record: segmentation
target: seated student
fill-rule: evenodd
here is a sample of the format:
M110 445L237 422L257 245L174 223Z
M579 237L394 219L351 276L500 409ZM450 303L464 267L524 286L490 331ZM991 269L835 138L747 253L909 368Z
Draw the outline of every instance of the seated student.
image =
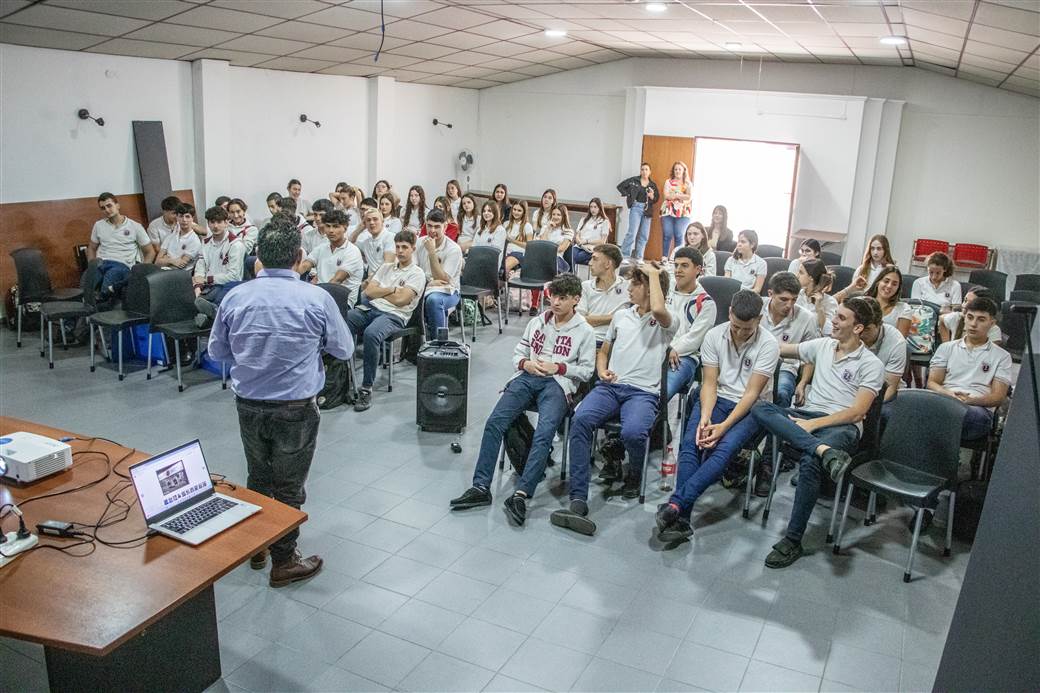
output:
M796 275L802 262L810 260L819 260L822 252L820 243L815 239L810 238L803 241L799 248L799 258L793 259L789 265L788 271Z
M769 298L763 310L763 325L774 337L781 346L797 344L820 336L815 316L808 310L796 303L801 289L798 280L792 272L777 272L770 280L768 294ZM796 386L798 371L798 359L784 359L778 379L776 403L782 407L789 407L797 389L799 393L798 401L804 399L804 392L812 373L807 368L801 382Z
M666 387L669 400L692 382L699 362L698 358L704 336L716 325L717 306L697 280L702 268L703 259L698 251L689 247L680 247L674 257L675 288L669 293L666 303L675 321L676 331L671 343L672 349L669 353L670 368Z
M510 205L508 218L503 223L506 230L507 240L505 270L507 275L514 270L522 266L526 245L529 241L534 240L534 233L532 225L527 220L528 207L526 201L516 200Z
M645 446L657 417L661 379L661 368L677 326L665 304L669 276L654 264L644 264L633 270L629 282L629 299L633 306L615 313L602 346L597 355L598 383L583 399L576 409L571 426L570 449L569 509L552 512L551 523L589 536L595 533L596 525L588 516L588 491L593 431L599 426L620 415L621 437L630 461L624 479L623 498L638 498L645 457Z
M221 195L216 198L214 202L214 206L220 207L227 211L228 206L232 198L225 195Z
M364 197L359 204L359 213L363 216L366 211L373 209L379 212L379 202L374 198Z
M323 198L315 201L310 207L305 216L308 223L317 228L321 225L326 214L335 210L334 204L329 200Z
M886 235L876 234L869 240L860 265L855 271L850 288L854 289L865 290L872 285L879 275L882 269L890 265L896 264L891 254L890 246Z
M155 261L156 265L165 269L183 269L193 273L196 261L202 251L202 243L194 228L195 221L194 217L195 208L187 203L180 203L176 209L176 215L178 227L176 233L168 235L163 241L160 247L160 251Z
M896 328L904 338L909 332L911 325L911 308L907 303L901 300L902 282L902 275L898 268L890 264L882 269L864 294L877 300L883 315L883 322ZM845 289L844 295L852 295L854 289Z
M802 453L793 510L783 539L775 545L765 561L766 568L785 568L803 555L801 541L819 494L822 471L827 471L836 482L847 469L860 432L858 424L864 419L883 382L884 366L861 342L860 334L875 318L874 308L863 298L856 297L846 301L836 312L831 337L822 337L797 344L780 346L780 357L797 358L814 368L812 386L803 406L787 409L771 402L759 402L752 408L752 415L758 424Z
M818 328L824 336L830 336L834 317L838 307L837 299L828 293L833 277L827 272L826 267L821 260L808 260L801 263L797 276L799 282L802 287L797 299L797 304L810 312L814 317Z
M404 228L412 231L421 236L420 229L424 222L427 212L428 212L425 193L423 187L419 185L413 185L409 189L404 210L400 216Z
M474 243L474 239L483 212L478 210L477 200L472 194L467 193L461 197L458 207L458 211L454 217L459 230L458 242L464 253L467 253ZM496 227L501 221L498 205L491 203L495 208Z
M272 216L280 210L279 204L282 198L282 195L276 192L271 192L266 198L266 203L270 213Z
M310 253L323 238L318 229L307 221L305 217L299 213L294 199L290 197L284 197L279 200L276 206L277 211L293 219L301 235L301 247L306 255Z
M357 305L348 312L347 321L356 342L364 344L362 381L354 411L366 411L371 405L371 394L383 342L393 332L405 326L419 303L426 282L423 270L414 263L415 237L411 231L401 231L394 237L396 262L385 263L364 283L361 297Z
M682 247L688 247L696 250L701 254L702 264L700 276L715 276L717 272L717 263L715 255L709 243L708 235L701 222L693 222L686 227L683 245L675 248L672 252L672 261L676 252Z
M388 192L378 198L378 208L383 217L384 221L385 230L389 232L391 236L396 236L397 232L403 229L400 217L400 204L396 194L392 192Z
M951 306L955 306L961 304L961 286L952 276L954 271L953 262L945 252L934 252L926 258L927 276L921 277L914 281L911 291L911 298L923 300L938 305L943 313L948 312Z
M569 250L574 238L574 233L569 224L567 207L561 204L554 204L547 217L547 222L537 236L535 240L546 240L557 244L557 272L562 273L570 271L570 265L565 258L569 255Z
M537 409L538 419L527 460L515 492L504 504L507 516L517 525L523 525L527 515L527 505L542 478L554 435L568 412L569 400L579 385L591 376L595 358L594 331L575 309L581 295L581 281L571 273L556 276L549 286L551 309L530 320L513 353L514 373L486 422L471 488L449 502L454 511L490 505L493 499L490 489L499 452L506 430L529 408Z
M364 271L364 261L361 251L345 237L347 216L343 211L332 211L324 216L323 225L325 233L325 240L316 246L301 263L298 269L301 276L316 270L315 283L327 283L342 284L349 290L352 304L356 302Z
M726 262L724 269L726 277L730 277L740 281L742 289L748 289L760 294L768 272L767 263L760 257L756 253L758 245L758 237L756 232L752 230L744 230L739 233L737 242L732 255Z
M445 192L443 196L448 202L448 208L447 213L453 220L458 216L461 206L461 200L462 196L461 185L458 180L452 179L447 182L445 188Z
M352 229L358 225L361 221L360 212L358 206L362 196L360 190L344 182L340 182L336 184L334 192L329 193L328 198L333 204L333 208L340 211L344 211L348 217L348 229Z
M576 310L593 327L597 350L606 338L612 319L618 310L629 304L629 291L628 281L618 275L617 271L623 260L620 250L615 244L600 244L594 248L589 264L591 278L582 282L582 294Z
M112 193L104 192L98 196L98 205L105 217L96 222L92 228L87 253L88 261L98 259L96 287L100 300L107 301L121 294L129 279L130 267L138 261L149 263L155 258L156 252L147 233L141 224L121 214L118 201Z
M964 306L963 337L940 344L932 358L927 386L931 390L957 399L968 406L964 417L961 440L966 443L987 436L992 424L992 411L1006 398L1011 381L1012 360L1010 354L989 339L989 332L996 323L998 311L997 303L989 298L975 298Z
M295 201L298 209L305 210L310 208L311 204L309 201L301 197L302 191L302 183L297 179L293 178L288 182L287 187L288 196Z
M960 311L952 311L942 316L939 323L939 331L942 342L948 342L960 339L964 336L964 322L965 306L977 298L985 298L996 301L995 294L991 289L981 286L974 286L965 293L962 306ZM998 324L994 324L989 330L987 336L990 341L999 345L1004 337Z
M216 308L230 289L242 281L245 249L242 241L231 237L229 230L228 213L221 207L215 206L205 211L205 217L211 234L202 245L201 253L195 265L193 280L196 298L195 305L199 313L196 317L196 324L201 328L211 321L216 313Z
M161 200L161 215L150 222L146 230L156 252L158 254L162 241L169 235L176 232L177 226L176 207L182 203L179 198L171 195Z
M253 253L259 234L259 230L247 217L248 208L245 202L238 198L234 198L229 202L227 210L229 217L229 222L227 228L228 233L232 240L240 240L247 256Z
M428 234L418 246L416 253L416 263L426 275L426 291L424 305L424 316L428 336L434 339L438 327L446 327L448 323L448 313L460 303L459 283L463 262L462 250L456 243L445 236L446 216L441 210L434 209L427 215L425 224Z
M394 237L385 231L382 217L377 209L369 209L364 212L363 221L350 233L350 241L355 244L361 251L367 268L368 276L373 276L382 264L394 262L395 256Z
M458 243L459 235L459 227L455 221L455 217L450 214L450 204L446 197L440 196L434 199L433 206L430 211L434 209L441 211L445 219L444 235L451 240ZM418 238L422 238L428 235L425 222L425 220L419 229Z
M603 210L602 201L596 196L589 201L588 212L576 226L572 260L575 265L588 265L596 246L607 243L611 228L610 223Z
M883 320L881 307L877 300L869 296L861 296L862 300L866 301L872 310L870 322L865 325L860 337L864 345L877 357L884 367L884 380L886 387L884 401L889 402L896 396L900 382L905 371L907 362L907 343L901 332L895 327ZM857 296L852 294L846 301Z
M499 218L499 206L489 200L484 203L480 209L479 220L469 241L460 240L460 245L466 253L470 247L483 246L492 247L502 252L506 237L506 231ZM468 196L463 198L462 206L464 208L469 204Z
M720 479L727 464L745 444L755 436L759 426L749 414L755 401L770 394L769 387L779 356L778 342L761 323L763 312L763 298L750 290L741 290L734 295L729 308L729 321L711 328L704 337L701 348L702 376L698 402L694 404L679 450L676 488L669 501L658 509L656 520L660 540L667 543L687 538L693 534L690 517L694 503L706 489Z

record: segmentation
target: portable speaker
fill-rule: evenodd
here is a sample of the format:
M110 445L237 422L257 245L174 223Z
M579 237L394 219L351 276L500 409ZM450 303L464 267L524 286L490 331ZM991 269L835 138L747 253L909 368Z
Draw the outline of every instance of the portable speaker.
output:
M416 422L423 431L460 432L466 427L467 419L469 353L468 347L450 342L430 342L418 352L418 377L416 412Z

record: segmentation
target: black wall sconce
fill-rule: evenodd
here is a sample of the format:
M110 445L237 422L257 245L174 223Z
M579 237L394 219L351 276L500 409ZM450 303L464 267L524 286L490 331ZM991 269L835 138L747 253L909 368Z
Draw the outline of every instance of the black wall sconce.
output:
M78 119L85 120L89 119L94 121L99 126L104 126L105 124L104 119L100 117L96 118L90 115L88 109L82 108L77 111Z
M300 114L299 121L302 123L310 122L314 124L316 128L321 128L321 122L311 119L310 120L306 114Z
M431 123L435 126L440 125L450 129L454 126L450 123L447 123L434 118Z

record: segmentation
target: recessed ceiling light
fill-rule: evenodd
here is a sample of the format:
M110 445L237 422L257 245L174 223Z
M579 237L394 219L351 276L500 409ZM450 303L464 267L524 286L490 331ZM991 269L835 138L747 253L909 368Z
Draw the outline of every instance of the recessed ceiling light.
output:
M728 50L738 50L742 48L742 44L739 42L725 42L724 47Z
M557 29L546 29L544 32L545 36L557 38L560 37L565 37L567 34L567 30Z
M645 9L650 12L656 13L660 13L666 11L667 7L665 3L659 2L651 2L646 4Z
M900 46L904 46L908 44L906 37L892 35L894 36L887 36L880 38L880 43L885 45Z

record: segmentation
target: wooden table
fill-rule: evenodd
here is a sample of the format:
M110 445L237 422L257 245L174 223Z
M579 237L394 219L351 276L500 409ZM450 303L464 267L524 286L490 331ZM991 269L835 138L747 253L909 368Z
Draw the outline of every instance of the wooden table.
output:
M304 522L307 514L237 485L235 489L219 486L219 492L259 505L263 510L195 548L158 534L135 548L112 548L97 543L92 554L81 558L46 549L33 550L0 569L0 634L44 645L51 690L179 690L202 690L221 677L213 583L248 558ZM29 529L47 519L95 524L107 504L106 492L123 479L112 473L107 480L80 491L28 503L22 508ZM36 496L75 487L104 476L108 467L100 454L75 454L71 469L24 487L0 486L0 503L22 503ZM114 542L142 536L147 530L139 505L135 503L127 519L100 532L105 541ZM9 417L0 417L0 434L25 431L55 438L79 435ZM94 442L70 441L73 451L103 451L115 462L131 450L99 440ZM151 456L135 450L118 468L125 475L130 464ZM68 545L76 540L41 537L41 544ZM2 522L6 532L17 528L13 514ZM132 488L120 496L137 501Z

